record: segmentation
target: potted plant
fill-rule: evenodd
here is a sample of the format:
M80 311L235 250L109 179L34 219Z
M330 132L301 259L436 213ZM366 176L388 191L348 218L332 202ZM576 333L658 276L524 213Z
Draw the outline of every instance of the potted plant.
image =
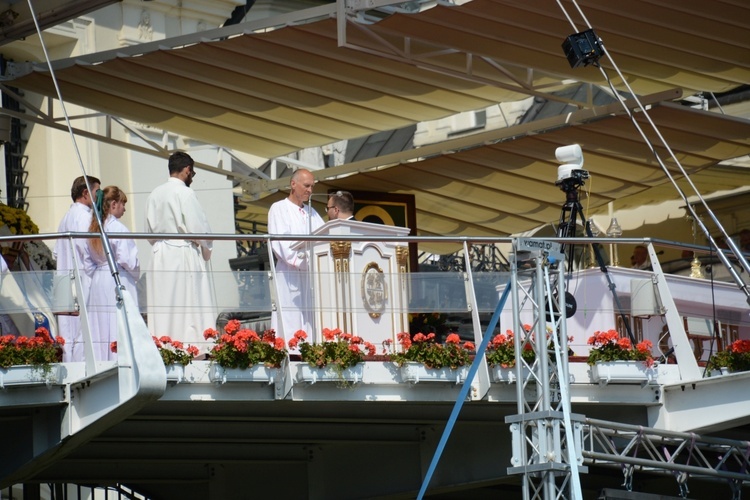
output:
M485 356L490 367L499 366L502 368L512 368L516 365L514 332L507 330L505 334L498 334L489 341ZM522 349L522 357L529 364L533 363L535 357L535 353L531 344L527 342Z
M655 374L653 367L655 363L651 350L653 345L651 341L645 339L634 347L629 338L619 336L616 330L611 329L607 331L596 331L593 336L588 339L588 344L593 346L588 355L587 363L592 366L592 376L595 382L602 384L613 383L646 383L654 378Z
M493 337L488 344L485 356L492 373L493 380L497 382L503 381L509 383L515 381L516 375L514 369L516 365L515 346L515 336L512 330L507 330L505 334L498 334ZM536 357L533 347L530 343L526 342L522 348L521 357L530 365L533 363Z
M191 363L195 356L199 355L199 349L191 344L186 348L181 341L172 339L168 336L157 337L151 336L158 350L167 371L167 380L181 382L184 378L184 367ZM110 351L117 354L117 342L115 341L110 344Z
M708 360L707 367L710 370L720 370L723 372L737 372L750 370L750 340L742 339L734 342L725 349L715 354Z
M324 340L322 343L308 343L306 331L298 330L288 342L289 349L298 349L303 364L299 366L297 376L298 380L310 383L327 380L333 380L347 385L347 382L359 382L362 378L362 367L361 363L366 355L375 355L376 349L374 345L357 336L343 332L339 329L332 329L324 328L322 332Z
M0 336L0 388L9 385L22 385L32 383L44 383L48 385L59 381L59 365L54 364L61 362L64 340L61 336L53 339L46 327L40 327L35 330L35 336L31 337L8 335Z
M204 338L216 342L209 354L212 361L210 379L215 382L240 381L273 383L280 367L287 358L287 352L285 348L283 339L276 337L274 330L267 330L261 335L252 330L242 327L239 320L232 319L224 327L224 333L220 334L217 330L210 328L204 331Z
M462 369L470 360L476 348L472 342L463 342L457 333L448 333L444 344L437 343L435 333L424 334L419 332L413 336L404 331L396 335L402 351L390 354L390 360L400 366L403 379L415 383L421 381L446 381L459 383L466 377L466 370Z

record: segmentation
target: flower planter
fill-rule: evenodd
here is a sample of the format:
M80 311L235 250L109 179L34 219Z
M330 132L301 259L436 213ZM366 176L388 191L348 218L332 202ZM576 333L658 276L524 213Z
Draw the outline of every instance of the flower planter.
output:
M185 366L178 363L168 365L166 368L166 372L167 382L171 382L178 383L185 381Z
M0 389L4 389L10 387L45 385L49 386L60 383L62 366L58 364L53 364L49 366L49 370L45 370L43 367L32 365L19 365L6 368L0 369Z
M420 363L405 363L400 369L402 380L412 383L431 382L437 382L457 384L463 383L466 379L469 370L469 366L463 366L456 369L445 367L437 369L433 368L428 368Z
M517 382L516 367L508 368L504 368L498 365L490 367L491 373L492 381L498 383L505 383L509 384ZM528 368L522 368L522 376L524 380L528 377L529 373Z
M343 385L356 384L362 381L364 363L359 363L354 366L341 370L337 367L333 365L328 365L322 368L313 367L306 363L300 363L297 367L296 381L312 384L319 382L331 382L342 383Z
M263 365L255 365L246 369L238 368L226 368L216 364L212 364L209 371L209 377L210 381L218 384L222 384L230 382L240 382L253 383L272 384L276 381L279 370L276 368L269 368Z
M654 367L647 367L645 363L641 361L613 361L609 362L597 362L591 368L591 372L592 380L602 385L613 384L638 384L645 385L655 380L656 376L656 371Z

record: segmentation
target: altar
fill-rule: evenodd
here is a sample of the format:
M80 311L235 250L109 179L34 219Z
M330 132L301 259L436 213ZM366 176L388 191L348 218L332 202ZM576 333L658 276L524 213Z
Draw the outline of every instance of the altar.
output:
M314 313L312 341L320 342L322 328L339 329L346 333L352 333L379 347L385 340L395 341L397 332L408 331L408 247L405 242L387 241L355 241L341 240L313 242L310 250L311 258L310 271L313 275ZM312 233L321 236L369 236L376 240L381 237L404 237L411 231L407 228L347 220L335 220L327 223ZM300 250L307 242L299 242Z

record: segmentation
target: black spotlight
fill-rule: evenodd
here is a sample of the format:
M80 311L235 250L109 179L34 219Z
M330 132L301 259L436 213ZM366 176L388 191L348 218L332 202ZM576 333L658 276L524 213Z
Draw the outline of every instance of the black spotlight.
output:
M603 54L603 49L599 42L598 38L592 29L568 36L561 46L572 69L582 65L585 66L596 63L600 59Z

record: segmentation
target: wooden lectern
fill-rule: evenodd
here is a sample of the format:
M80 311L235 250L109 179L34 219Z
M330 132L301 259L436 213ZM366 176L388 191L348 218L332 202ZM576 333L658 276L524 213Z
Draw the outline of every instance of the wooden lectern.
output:
M352 333L379 347L387 339L396 341L396 334L408 330L408 245L404 242L384 241L348 241L343 240L312 242L310 250L312 256L310 270L313 274L314 316L312 342L322 342L322 328L339 328L346 333ZM409 234L411 229L349 220L332 220L315 231L313 235L330 236L370 236L374 239L385 236L402 237ZM298 246L303 250L307 242L299 242Z

